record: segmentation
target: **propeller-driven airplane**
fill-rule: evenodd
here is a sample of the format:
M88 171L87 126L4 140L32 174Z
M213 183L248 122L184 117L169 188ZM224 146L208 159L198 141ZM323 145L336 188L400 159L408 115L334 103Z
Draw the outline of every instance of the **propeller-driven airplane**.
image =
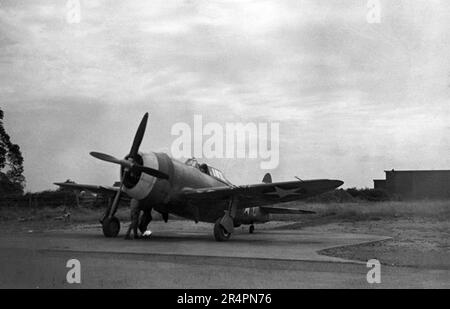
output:
M77 190L83 190L115 196L112 202L108 206L101 220L104 236L109 237L116 237L120 229L120 223L115 215L121 198L126 194L131 198L131 203L138 203L140 209L147 211L153 209L162 214L163 219L167 222L170 213L195 221L214 223L214 236L217 241L224 241L229 239L235 228L243 224L250 225L249 232L253 233L255 223L263 223L269 221L269 214L309 214L314 212L306 210L272 206L270 205L303 199L335 189L344 183L339 180L301 180L273 183L270 174L265 174L262 183L238 186L231 184L218 169L204 164L200 164L194 159L189 159L184 163L170 157L164 153L143 153L139 150L145 131L148 119L148 112L143 118L138 128L129 154L122 160L106 154L95 152L89 153L95 158L120 165L120 171L121 179L119 187L115 187L66 183L54 183L60 187Z

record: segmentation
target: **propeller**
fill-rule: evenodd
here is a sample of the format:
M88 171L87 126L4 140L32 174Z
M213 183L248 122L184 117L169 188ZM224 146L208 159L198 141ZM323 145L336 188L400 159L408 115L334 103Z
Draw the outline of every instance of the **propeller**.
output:
M155 177L163 179L168 179L168 175L158 170L137 164L130 160L119 159L107 154L96 152L90 152L90 155L100 160L117 164L121 165L126 171L138 172L142 172Z
M138 151L143 139L148 119L148 112L143 117L136 132L129 154L125 159L118 159L111 155L98 152L90 152L90 155L100 160L120 165L124 170L121 178L119 190L116 194L112 203L105 213L103 217L100 221L103 222L107 218L112 218L116 212L121 193L122 193L124 180L128 172L138 173L139 172L145 173L154 177L163 179L167 179L170 177L165 173L155 169L138 164Z

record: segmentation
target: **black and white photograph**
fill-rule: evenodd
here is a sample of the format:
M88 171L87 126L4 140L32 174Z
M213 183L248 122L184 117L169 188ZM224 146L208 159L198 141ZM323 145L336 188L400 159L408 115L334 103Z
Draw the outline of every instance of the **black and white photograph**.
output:
M450 2L441 0L135 0L0 0L0 289L135 289L172 290L166 305L278 304L277 290L321 289L450 289ZM149 299L164 298L156 292Z

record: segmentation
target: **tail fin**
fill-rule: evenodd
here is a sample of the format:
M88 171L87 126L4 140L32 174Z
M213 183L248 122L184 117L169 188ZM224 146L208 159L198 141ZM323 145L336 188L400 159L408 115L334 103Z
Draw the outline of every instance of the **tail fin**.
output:
M270 173L266 173L264 177L263 178L262 182L265 183L272 183L272 178Z

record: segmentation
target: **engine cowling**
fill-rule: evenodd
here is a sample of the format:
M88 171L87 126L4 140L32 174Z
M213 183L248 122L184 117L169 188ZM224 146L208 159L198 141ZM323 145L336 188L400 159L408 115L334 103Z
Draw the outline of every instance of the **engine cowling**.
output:
M129 172L126 176L124 180L124 184L123 191L133 198L138 200L142 200L149 196L157 180L157 178L142 172L136 173ZM139 152L137 160L138 164L158 170L159 166L158 159L154 153L148 153L144 154ZM121 177L123 174L125 169L121 168Z

